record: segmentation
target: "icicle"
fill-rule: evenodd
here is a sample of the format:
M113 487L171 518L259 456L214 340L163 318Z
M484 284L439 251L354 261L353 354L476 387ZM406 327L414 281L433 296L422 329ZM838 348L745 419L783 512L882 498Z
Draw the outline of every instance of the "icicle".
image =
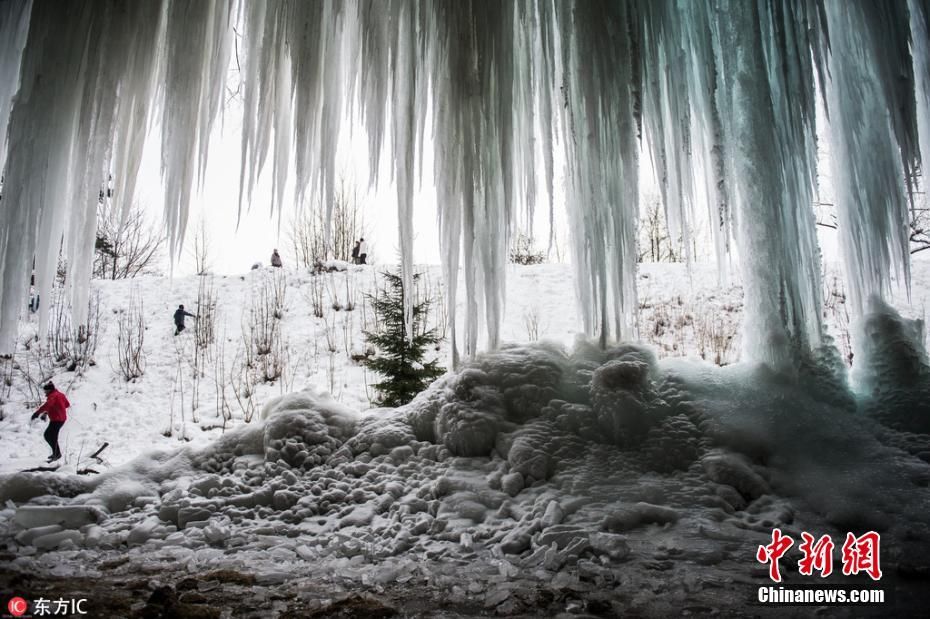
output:
M808 48L798 44L798 37L808 29L804 20L790 21L801 14L786 10L792 6L775 2L747 3L737 0L720 0L715 7L708 7L717 66L716 103L723 130L728 191L737 211L736 237L739 245L746 304L743 334L744 358L766 362L777 368L790 371L797 359L819 343L821 334L819 264L811 204L815 172L813 76Z
M7 125L13 96L19 86L19 74L22 51L26 41L32 4L31 0L12 0L0 3L0 172L4 169L7 141Z
M415 104L417 73L416 52L416 6L405 2L397 16L398 29L391 69L392 82L392 138L395 166L394 171L397 190L401 277L404 293L404 317L408 339L413 338L413 307L415 303L413 283L413 218L414 168L416 143Z
M842 7L827 4L827 15L831 35L830 78L826 83L833 151L833 168L837 194L838 226L850 300L855 315L862 317L867 299L873 294L881 298L889 292L892 274L909 289L908 208L904 188L910 165L903 169L902 162L914 161L916 154L911 151L916 139L899 141L910 122L899 107L901 96L896 83L882 72L896 61L897 47L884 47L884 43L896 35L907 38L907 24L898 21L891 3L879 6L852 0Z
M921 161L921 167L923 188L925 192L930 188L930 181L928 181L930 161L930 3L925 0L909 0L910 24L915 81L916 109Z
M122 209L129 205L152 111L160 110L166 220L174 256L183 238L195 178L203 180L213 123L222 102L236 14L240 16L245 50L240 209L248 200L270 154L273 164L272 208L280 216L285 186L293 180L298 204L310 198L331 214L338 140L347 111L363 119L368 133L370 180L376 182L385 144L397 190L403 279L412 290L413 190L422 166L424 125L431 114L444 274L453 306L460 269L465 283L464 355L475 355L482 321L492 348L499 344L509 237L518 215L529 229L537 205L537 175L543 173L553 222L555 166L563 156L576 278L586 331L607 340L631 335L636 304L637 137L646 137L661 180L668 223L686 244L700 205L707 207L721 269L728 258L731 232L737 242L747 294L746 355L784 367L819 342L820 325L817 253L810 203L814 181L814 73L828 89L833 128L849 180L840 188L851 256L847 259L857 298L885 287L892 271L907 281L904 191L930 144L927 1L822 3L818 1L548 0L429 2L425 0L254 2L194 1L64 3L34 0L31 10L22 2L0 2L0 127L8 126L7 157L0 223L0 350L10 350L33 254L40 287L49 287L62 240L76 279L88 277L97 193L110 174ZM82 292L74 292L75 305L87 304Z
M612 338L632 337L636 309L635 276L636 271L635 224L638 208L638 155L635 93L641 89L634 79L633 60L637 53L631 33L631 4L611 2L564 2L556 6L566 96L565 147L569 178L568 205L573 222L573 251L576 279L586 332L599 335L603 345Z
M134 202L136 181L154 105L156 77L159 71L160 50L158 46L162 41L165 12L165 5L157 2L133 3L130 11L140 13L131 19L134 25L131 32L132 43L127 54L127 72L119 90L118 103L119 107L114 132L114 146L110 168L112 174L113 200L120 214L121 225Z
M202 178L218 101L224 91L232 31L231 16L235 13L232 2L213 0L206 1L172 0L169 5L166 24L164 94L162 125L162 175L165 182L165 218L167 223L171 256L178 257L185 233L195 175Z
M36 286L43 298L48 300L63 234L70 217L74 192L69 174L70 154L74 145L85 66L83 59L93 21L88 6L77 3L60 4L55 2L37 0L34 4L21 66L21 86L15 97L10 114L8 140L9 152L16 154L7 161L3 191L3 206L0 210L0 271L2 275L2 304L0 316L0 352L12 352L17 322L29 283L30 266L35 256ZM48 303L43 303L40 318L40 330L46 327Z

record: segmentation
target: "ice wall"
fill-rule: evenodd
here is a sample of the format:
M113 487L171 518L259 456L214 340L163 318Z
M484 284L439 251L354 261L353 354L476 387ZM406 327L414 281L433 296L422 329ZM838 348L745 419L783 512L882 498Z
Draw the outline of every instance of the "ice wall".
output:
M233 47L241 70L243 109L240 209L248 203L260 172L271 162L274 208L281 214L287 184L293 183L299 204L331 210L336 149L344 117L360 118L368 133L371 182L389 175L396 186L402 275L408 286L412 281L413 199L425 148L433 146L444 269L450 290L465 278L463 353L476 354L482 322L490 349L498 345L509 238L518 214L531 214L545 186L550 209L561 201L569 211L578 294L586 332L602 341L632 337L636 306L635 271L640 149L647 143L660 180L669 229L687 245L698 213L707 212L721 269L736 255L747 291L746 358L788 368L819 345L821 333L819 267L811 203L815 178L815 83L826 84L838 163L840 209L854 302L885 288L893 273L906 282L905 193L928 143L927 2L917 0L878 3L807 0L714 1L520 0L512 3L399 1L254 2L167 0L127 4L113 0L66 5L37 0L2 4L0 72L21 76L19 89L2 79L0 112L9 144L0 227L0 350L10 351L34 253L40 287L47 291L62 237L75 281L89 273L97 193L112 174L117 200L130 203L148 125L158 124L166 189L165 217L174 254L183 238L195 182L203 176L213 123L220 109ZM76 286L74 302L79 314L87 300ZM391 169L379 169L383 154Z

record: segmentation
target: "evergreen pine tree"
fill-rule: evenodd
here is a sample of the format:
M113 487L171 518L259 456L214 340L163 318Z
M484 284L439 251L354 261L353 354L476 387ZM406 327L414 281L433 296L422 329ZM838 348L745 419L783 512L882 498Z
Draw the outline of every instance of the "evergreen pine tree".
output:
M377 317L378 332L365 332L366 342L375 346L377 354L363 362L365 366L383 376L386 379L374 385L380 394L376 404L380 406L397 407L410 401L434 379L446 371L435 361L423 362L427 347L437 344L441 340L434 329L427 330L426 321L431 301L415 299L413 310L413 337L408 339L404 315L404 293L401 276L391 273L382 273L387 285L380 289L378 296L368 295ZM419 274L414 274L414 281L419 280Z

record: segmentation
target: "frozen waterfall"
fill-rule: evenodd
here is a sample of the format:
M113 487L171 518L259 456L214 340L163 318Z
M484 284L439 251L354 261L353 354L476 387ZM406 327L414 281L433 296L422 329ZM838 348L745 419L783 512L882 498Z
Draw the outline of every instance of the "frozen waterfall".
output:
M335 173L333 153L345 118L359 118L367 129L372 183L384 174L377 162L387 150L396 187L403 279L412 282L413 197L425 148L433 147L444 273L451 292L465 278L463 352L474 356L483 322L489 348L498 346L509 238L520 213L532 213L543 186L550 209L564 200L571 225L578 302L583 309L585 331L606 341L634 337L636 250L640 150L646 143L660 182L669 229L687 245L698 215L709 219L721 269L735 253L746 289L745 358L788 368L819 345L822 337L819 254L811 205L816 183L816 107L820 83L827 99L847 278L857 312L870 295L882 295L893 280L908 285L907 212L922 154L930 157L930 91L928 29L930 6L925 0L758 0L652 0L520 0L504 3L423 0L268 2L167 0L133 3L105 0L63 4L54 0L0 1L0 163L4 172L0 210L0 351L12 351L34 255L37 285L45 295L51 286L60 247L68 259L76 322L83 320L99 192L111 175L117 200L131 204L143 147L152 126L160 128L166 223L173 253L179 253L197 180L203 178L214 120L221 109L229 59L238 48L244 92L239 208L248 203L260 173L271 160L275 210L284 209L284 186L293 182L299 201L331 210ZM556 195L556 161L565 160L564 196Z

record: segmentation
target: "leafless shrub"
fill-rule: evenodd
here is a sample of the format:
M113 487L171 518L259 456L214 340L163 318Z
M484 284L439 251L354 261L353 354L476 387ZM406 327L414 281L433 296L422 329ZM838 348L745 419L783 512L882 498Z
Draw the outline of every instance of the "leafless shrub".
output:
M695 326L695 333L701 358L710 361L719 366L727 365L733 362L732 356L736 334L736 325L713 312L706 312Z
M281 378L287 367L290 356L289 347L280 334L274 341L272 350L269 354L259 356L259 365L258 369L260 378L263 382L272 383Z
M223 429L225 430L232 417L232 411L227 397L226 388L231 382L227 373L227 368L225 354L225 347L226 339L224 333L224 337L218 338L214 338L212 346L212 356L214 360L213 369L214 371L213 376L215 389L216 405L216 415L223 417Z
M345 283L345 294L346 292L345 302L342 307L346 312L350 312L354 310L356 305L355 296L356 298L356 288L353 275L349 270L344 271Z
M13 383L14 363L14 359L13 355L0 356L0 400L8 400L10 396Z
M509 260L511 263L523 265L533 265L545 262L545 253L537 249L533 238L525 234L518 234L513 240L510 251Z
M344 350L347 356L351 357L354 340L354 322L352 318L353 314L346 312L343 316L342 325Z
M718 365L727 365L736 361L738 356L739 310L737 306L720 304L716 302L693 302L680 297L658 301L653 301L644 296L641 300L637 320L638 330L642 338L656 347L659 357L697 355Z
M335 277L333 273L330 273L328 280L331 304L332 309L337 312L342 310L343 306L339 300L338 289L335 281Z
M229 383L235 401L246 423L250 423L257 408L255 397L255 384L253 371L248 360L248 353L244 348L240 347L235 354L232 365L232 369L229 376Z
M117 322L118 329L117 342L117 349L119 372L123 379L127 381L132 381L142 376L145 370L144 337L146 329L143 310L143 302L135 291L130 294L128 307L120 311Z
M184 370L186 354L185 349L186 338L175 338L174 342L175 348L175 372L172 387L172 395L169 407L169 424L163 435L167 437L173 436L175 424L175 409L177 407L180 418L180 426L179 440L187 440L186 431L184 393Z
M305 293L305 298L312 309L313 315L318 318L322 318L324 314L323 285L321 276L316 275L311 278L309 291Z
M252 291L252 300L247 323L244 328L245 349L245 358L249 367L257 371L259 379L265 382L272 382L280 377L287 362L287 347L283 340L281 322L284 312L286 281L282 274L263 279Z
M71 355L71 314L68 305L66 291L62 288L54 288L51 292L51 298L49 308L49 317L47 337L47 349L53 361L58 364L65 364Z
M71 360L68 367L69 371L83 372L86 367L95 365L95 355L99 337L100 321L99 291L95 291L88 300L88 308L87 321L72 330Z
M55 376L58 369L47 352L37 346L27 350L25 354L20 355L16 358L11 359L11 369L17 371L19 379L12 382L17 385L24 398L27 407L36 407L42 402L44 395L42 386Z
M253 296L253 303L250 309L247 327L247 338L251 343L255 356L260 356L270 354L278 337L279 323L273 316L273 308L267 297Z
M332 318L324 317L324 333L326 341L326 348L329 353L336 353L338 350L337 337L337 326L335 317Z
M69 371L74 371L80 374L89 366L94 365L100 325L99 292L95 290L88 299L87 319L83 324L73 325L71 309L66 292L63 288L55 288L52 292L50 307L48 330L46 334L46 347L40 351L47 354L53 364L64 367Z
M534 307L526 310L523 315L523 320L529 341L534 342L539 340L539 312L538 308Z
M436 330L442 339L446 339L449 327L449 309L442 282L440 281L435 287L434 297L432 291L428 290L426 294L426 298L435 298L436 301L434 306L436 314L434 322ZM431 281L428 275L428 281Z
M200 278L198 287L197 308L197 319L194 326L195 348L203 353L210 349L215 340L217 305L217 296L212 275Z

